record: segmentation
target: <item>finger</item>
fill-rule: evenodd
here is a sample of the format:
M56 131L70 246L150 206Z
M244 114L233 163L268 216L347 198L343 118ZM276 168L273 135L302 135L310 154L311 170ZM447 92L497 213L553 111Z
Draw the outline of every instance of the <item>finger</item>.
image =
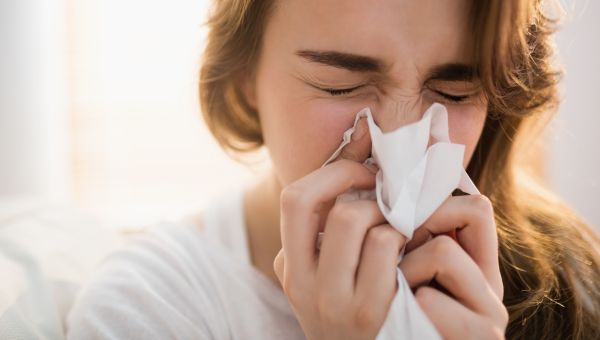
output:
M482 272L473 260L453 239L447 236L436 236L435 238L405 256L399 266L412 288L428 283L434 279L454 296L458 300L468 308L495 319L500 323L502 316L503 305L486 280Z
M281 209L281 235L286 264L291 269L285 273L297 273L301 277L316 270L316 254L315 247L319 225L320 212L324 204L351 188L364 189L375 187L375 175L364 166L356 162L345 160L340 160L318 169L289 185L282 190L280 199Z
M357 123L355 130L352 135L351 142L344 147L334 161L342 159L350 160L361 163L365 161L368 157L371 151L371 144L370 133L368 127L367 119L363 117Z
M273 263L273 268L276 275L276 276L283 287L283 278L284 264L283 249L280 249L280 250L276 256Z
M486 325L482 318L447 295L433 288L427 287L421 287L416 292L415 297L421 308L432 322L440 334L442 334L444 339L487 339L495 332L500 333L495 335L499 335L491 338L504 338L502 328L496 328L490 325Z
M481 195L450 196L422 226L433 234L440 234L449 232L456 229L456 238L459 243L481 269L486 278L500 299L503 295L503 286L499 267L497 234L492 204L485 196Z
M338 156L329 163L343 159L357 162L362 164L374 173L377 173L378 169L379 169L377 165L369 163L364 165L364 163L371 153L371 144L370 133L368 129L368 125L367 120L362 117L358 120L354 133L352 135L350 143L343 147ZM323 214L321 215L319 228L321 232L324 229L327 214L334 204L335 200L330 201L332 202L326 202L323 210Z
M434 235L425 228L424 227L420 227L414 230L413 236L407 244L406 243L405 254L409 253L413 250L419 247L424 244L431 239Z
M360 262L358 267L356 287L356 294L361 301L368 301L373 304L381 306L391 302L397 289L389 289L396 287L397 267L397 258L401 248L406 243L406 238L398 231L388 224L384 224L369 229L363 246Z
M321 209L319 216L319 224L318 231L319 229L319 234L323 234L324 229L325 231L325 226L329 213L333 207L336 203L336 199L331 200L322 204ZM319 236L323 238L323 235Z
M326 224L319 256L317 276L320 285L343 296L352 296L354 292L354 287L356 272L360 258L362 245L369 228L386 222L385 218L378 207L377 202L365 200L358 200L346 202L338 202L329 213Z

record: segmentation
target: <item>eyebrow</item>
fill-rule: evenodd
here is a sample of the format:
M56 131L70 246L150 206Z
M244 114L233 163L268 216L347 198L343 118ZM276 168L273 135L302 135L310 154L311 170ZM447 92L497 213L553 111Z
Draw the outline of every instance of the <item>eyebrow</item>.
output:
M309 61L348 70L355 72L382 72L384 68L381 60L372 57L334 51L299 50L294 54ZM427 80L458 81L472 81L478 76L474 66L461 63L447 63L435 67L428 73Z
M477 73L474 66L465 64L457 63L450 63L437 66L429 72L427 79L430 80L457 81L472 81L477 77Z
M333 51L298 50L295 54L311 62L314 62L355 72L379 72L383 70L383 65L381 61L372 57L358 55Z

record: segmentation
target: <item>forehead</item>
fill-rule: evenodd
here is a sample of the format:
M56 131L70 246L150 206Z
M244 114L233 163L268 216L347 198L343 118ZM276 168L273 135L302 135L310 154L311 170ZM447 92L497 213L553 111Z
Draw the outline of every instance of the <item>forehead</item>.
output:
M292 52L298 49L325 50L333 50L371 56L381 59L392 67L400 61L417 64L434 64L452 61L470 61L470 44L471 40L469 12L471 1L466 0L278 0L266 31L266 40L273 37L279 46Z

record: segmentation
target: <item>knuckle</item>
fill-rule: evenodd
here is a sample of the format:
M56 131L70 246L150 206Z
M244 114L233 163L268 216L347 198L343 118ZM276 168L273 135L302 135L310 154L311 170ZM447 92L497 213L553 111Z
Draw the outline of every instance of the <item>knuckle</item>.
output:
M460 270L460 267L465 256L468 256L457 242L449 236L443 235L437 235L431 242L433 247L432 254L434 259L435 259L438 275L442 275L446 276L448 273L456 270Z
M472 203L476 208L482 216L487 217L493 215L493 205L491 201L487 196L483 195L470 195L470 198Z
M405 245L406 241L406 237L390 225L388 228L389 229L391 234L393 234L389 237L394 240L393 244L398 248L400 248Z
M456 251L458 246L456 242L449 236L445 235L438 235L431 240L432 255L436 258L442 259L447 258Z
M281 250L276 256L273 261L273 269L277 276L280 281L281 281L282 275L284 271L285 262L284 260L283 251Z
M291 207L295 204L298 194L299 196L298 190L292 185L288 185L281 190L280 197L281 209L283 210L287 210L293 208Z
M386 236L385 230L379 227L373 227L369 229L367 236L368 240L372 243L377 244L375 245L380 245L386 242L387 241Z
M280 203L282 211L288 211L293 210L300 206L304 204L308 201L307 195L304 190L301 189L298 184L290 184L282 189L280 196Z
M425 310L430 310L431 306L432 308L435 300L435 295L433 289L428 287L422 287L417 289L415 293L415 297L420 306Z
M332 230L343 229L345 233L358 234L362 234L368 226L365 220L365 212L358 208L358 205L353 202L337 202L331 210L328 219L327 229Z
M375 247L380 248L386 248L392 246L396 246L398 242L397 240L398 238L395 231L390 228L381 226L376 226L378 227L373 227L368 230L367 236L368 242L372 243Z
M380 317L376 311L367 304L362 304L364 305L359 306L355 313L354 318L354 323L359 330L364 331L374 328L380 321Z
M361 219L362 215L360 211L354 207L352 203L339 202L334 205L329 214L329 218L332 223L342 225L353 225L357 223Z

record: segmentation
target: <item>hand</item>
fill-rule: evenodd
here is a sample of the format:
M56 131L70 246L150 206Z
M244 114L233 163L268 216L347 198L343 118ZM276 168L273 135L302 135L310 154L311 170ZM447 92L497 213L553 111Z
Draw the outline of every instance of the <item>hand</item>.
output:
M406 254L399 267L403 272L409 284L416 292L416 298L422 309L433 323L444 339L494 339L503 338L508 321L508 313L502 302L503 288L498 259L498 246L493 209L489 199L482 195L450 196L421 227L415 231L414 238L407 245ZM434 279L446 292L427 286ZM458 226L456 233L456 240L443 234L452 232ZM435 236L427 242L430 235Z
M385 320L391 303L397 289L396 278L396 258L405 242L404 237L387 223L376 202L364 200L337 203L331 210L327 210L336 197L351 188L364 189L374 188L376 169L370 169L360 163L367 158L370 148L370 139L366 133L362 137L346 146L339 160L313 172L284 188L281 195L281 231L283 248L275 258L274 270L308 339L374 339ZM316 251L315 245L323 216L325 230L320 252ZM359 128L366 129L366 120L359 121Z

